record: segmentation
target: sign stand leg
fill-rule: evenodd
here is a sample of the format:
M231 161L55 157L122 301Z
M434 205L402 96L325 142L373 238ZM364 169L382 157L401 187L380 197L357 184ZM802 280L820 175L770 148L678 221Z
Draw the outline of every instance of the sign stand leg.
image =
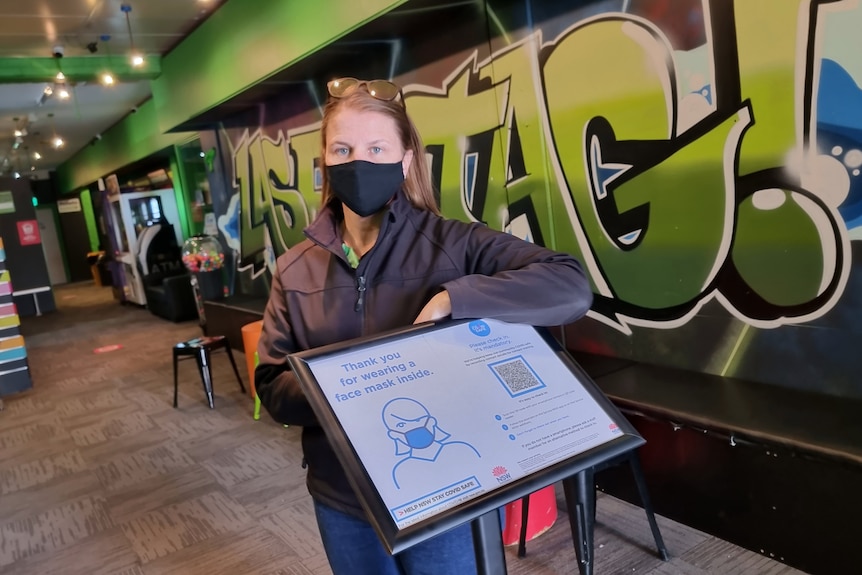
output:
M477 575L505 575L507 572L505 560L505 554L502 539L502 528L499 509L495 509L473 520L471 524L477 569Z
M562 481L578 563L580 575L593 575L593 543L596 501L595 499L594 468L590 467Z

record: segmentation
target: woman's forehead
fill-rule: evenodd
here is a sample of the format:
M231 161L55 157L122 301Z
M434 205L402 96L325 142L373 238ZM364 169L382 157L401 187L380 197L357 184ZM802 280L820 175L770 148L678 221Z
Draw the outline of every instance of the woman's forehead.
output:
M379 112L360 110L349 107L342 107L330 117L327 128L327 140L331 141L345 138L371 141L383 139L391 141L399 141L398 131L394 120L387 115Z

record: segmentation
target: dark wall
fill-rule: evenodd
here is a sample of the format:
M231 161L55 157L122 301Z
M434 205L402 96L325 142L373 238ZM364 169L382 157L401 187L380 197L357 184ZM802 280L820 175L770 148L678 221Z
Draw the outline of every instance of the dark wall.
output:
M90 267L86 257L91 249L86 222L83 211L59 213L61 240L64 246L71 282L85 281L92 278ZM63 199L70 199L76 196L69 196Z
M54 203L58 200L58 195L54 180L54 172L51 172L51 177L47 179L31 180L31 187L33 196L35 196L40 206L41 205Z
M19 234L19 222L36 222L36 215L31 188L31 181L27 179L0 178L0 191L11 191L15 211L10 213L0 213L0 235L3 239L6 258L6 266L10 273L14 292L38 288L49 287L47 291L37 295L40 311L50 311L55 308L50 281L41 244L21 245ZM21 298L15 296L15 302L19 309L19 314L23 316L32 314L36 312L34 296L25 296Z

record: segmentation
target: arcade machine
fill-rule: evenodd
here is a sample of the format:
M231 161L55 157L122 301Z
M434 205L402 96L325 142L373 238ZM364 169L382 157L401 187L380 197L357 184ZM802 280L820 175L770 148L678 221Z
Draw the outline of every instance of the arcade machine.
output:
M112 192L109 185L106 198L111 213L108 219L114 258L122 272L123 295L125 300L143 306L147 304L143 281L143 273L138 261L139 245L143 233L149 228L164 221L171 222L179 222L179 216L173 189L168 188L157 190L126 193ZM171 227L178 245L182 244L181 232L175 225Z

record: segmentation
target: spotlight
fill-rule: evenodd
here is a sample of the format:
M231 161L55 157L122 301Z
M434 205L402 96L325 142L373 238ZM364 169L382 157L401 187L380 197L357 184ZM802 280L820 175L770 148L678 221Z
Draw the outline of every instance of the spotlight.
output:
M62 138L58 137L55 137L53 141L53 145L55 148L59 148L63 146L65 142L64 142Z
M64 55L64 46L62 45L55 45L52 52L53 57L58 59L63 57Z
M113 76L109 73L105 73L101 76L101 80L104 85L109 86L113 85L114 84L114 80Z
M144 57L139 54L133 54L131 58L131 62L134 67L138 67L142 66L144 62Z
M59 97L59 98L64 100L69 98L70 94L67 89L63 88L61 88L58 93Z

